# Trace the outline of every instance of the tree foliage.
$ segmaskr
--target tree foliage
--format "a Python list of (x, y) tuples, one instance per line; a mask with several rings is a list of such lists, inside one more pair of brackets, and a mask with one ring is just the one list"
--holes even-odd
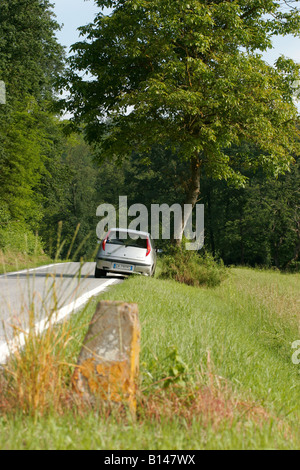
[[(96, 210), (98, 204), (105, 201), (105, 191), (98, 190), (97, 178), (100, 172), (95, 165), (89, 148), (83, 140), (82, 135), (73, 135), (66, 139), (65, 135), (58, 129), (56, 133), (59, 145), (55, 145), (54, 152), (46, 163), (47, 172), (42, 179), (40, 185), (40, 190), (45, 197), (43, 207), (44, 218), (39, 225), (39, 230), (48, 253), (53, 256), (56, 252), (58, 237), (64, 245), (61, 251), (62, 258), (76, 254), (77, 259), (81, 256), (92, 257), (96, 244), (96, 227), (97, 223)], [(75, 235), (76, 237), (72, 252), (68, 253)]]
[[(84, 122), (88, 140), (97, 146), (101, 157), (130, 155), (133, 149), (144, 155), (158, 143), (172, 149), (181, 158), (191, 162), (191, 177), (186, 200), (195, 203), (199, 193), (199, 178), (201, 169), (214, 178), (232, 180), (239, 184), (245, 183), (245, 174), (240, 171), (230, 151), (231, 146), (241, 147), (243, 141), (251, 142), (259, 149), (254, 158), (252, 154), (243, 153), (244, 167), (251, 168), (261, 167), (276, 175), (287, 170), (298, 148), (295, 140), (297, 113), (293, 100), (293, 85), (299, 77), (299, 66), (283, 57), (278, 60), (276, 67), (272, 67), (264, 61), (259, 53), (271, 47), (272, 34), (299, 34), (300, 17), (297, 9), (282, 10), (278, 1), (242, 0), (225, 1), (177, 0), (131, 0), (111, 1), (97, 0), (99, 8), (108, 7), (114, 10), (107, 16), (100, 11), (92, 24), (81, 28), (82, 35), (87, 39), (74, 45), (67, 80), (70, 92), (67, 108), (74, 113), (74, 122)], [(91, 78), (83, 77), (85, 71)]]
[(33, 96), (37, 100), (52, 99), (54, 82), (63, 68), (63, 47), (58, 43), (55, 33), (59, 28), (51, 8), (51, 3), (47, 0), (1, 0), (0, 9), (0, 79), (5, 81), (9, 103), (18, 100), (22, 100), (27, 96)]
[(248, 174), (249, 181), (245, 188), (233, 188), (221, 182), (215, 182), (207, 177), (203, 177), (202, 182), (203, 201), (206, 212), (205, 243), (206, 249), (221, 257), (228, 264), (240, 264), (274, 266), (281, 269), (292, 268), (299, 268), (300, 242), (300, 163), (299, 157), (288, 173), (280, 176), (277, 180), (265, 176), (261, 171), (254, 174)]
[(50, 106), (54, 99), (54, 82), (63, 68), (63, 47), (58, 44), (55, 33), (59, 27), (55, 20), (49, 1), (45, 0), (2, 0), (0, 6), (0, 80), (5, 81), (7, 94), (7, 105), (0, 105), (0, 204), (6, 210), (2, 211), (3, 217), (0, 216), (0, 223), (7, 223), (7, 219), (26, 221), (31, 229), (35, 229), (42, 216), (42, 200), (43, 196), (37, 189), (41, 178), (45, 170), (45, 162), (48, 157), (51, 140), (48, 131), (52, 118), (50, 110)]

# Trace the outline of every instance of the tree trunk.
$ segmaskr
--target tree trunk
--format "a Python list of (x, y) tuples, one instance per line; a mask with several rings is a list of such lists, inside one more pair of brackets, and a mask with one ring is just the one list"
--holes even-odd
[[(182, 212), (182, 220), (180, 221), (181, 225), (180, 227), (175, 227), (175, 233), (179, 234), (179, 238), (174, 239), (174, 243), (178, 246), (182, 243), (181, 242), (186, 223), (190, 215), (198, 200), (200, 192), (200, 181), (201, 167), (201, 163), (198, 156), (192, 159), (190, 168), (191, 170), (191, 177), (188, 182), (188, 188), (185, 199)], [(184, 205), (190, 205), (190, 211), (184, 211)]]
[(213, 226), (212, 217), (211, 197), (211, 195), (210, 186), (208, 189), (207, 195), (207, 199), (208, 219), (209, 226), (210, 242), (213, 255), (214, 257), (215, 255), (215, 243)]

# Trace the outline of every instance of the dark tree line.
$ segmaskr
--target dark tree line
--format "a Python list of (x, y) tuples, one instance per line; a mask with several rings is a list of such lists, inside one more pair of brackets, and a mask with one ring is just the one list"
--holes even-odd
[[(298, 158), (289, 172), (276, 178), (267, 175), (261, 170), (254, 172), (248, 172), (248, 179), (245, 187), (236, 187), (225, 182), (216, 180), (204, 174), (200, 181), (201, 192), (198, 202), (205, 205), (205, 250), (222, 259), (227, 265), (274, 266), (280, 269), (299, 269), (300, 237), (300, 161)], [(183, 204), (185, 199), (184, 186), (189, 184), (189, 172), (188, 165), (181, 162), (170, 153), (158, 147), (153, 149), (151, 159), (148, 163), (144, 162), (139, 155), (133, 154), (122, 166), (116, 167), (114, 163), (105, 162), (98, 172), (98, 185), (96, 192), (99, 202), (104, 200), (117, 206), (119, 195), (127, 195), (129, 205), (137, 202), (145, 204), (149, 210), (152, 203)]]
[(203, 180), (202, 189), (203, 199), (206, 209), (206, 247), (223, 259), (226, 264), (240, 264), (274, 266), (280, 269), (299, 269), (300, 237), (300, 162), (298, 158), (290, 172), (275, 179), (271, 178), (260, 172), (251, 176), (245, 188), (237, 189), (220, 182), (214, 182), (209, 178)]

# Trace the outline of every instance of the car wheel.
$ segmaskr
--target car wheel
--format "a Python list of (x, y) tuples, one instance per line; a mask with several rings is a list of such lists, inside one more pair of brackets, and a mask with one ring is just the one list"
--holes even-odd
[(155, 273), (155, 266), (154, 266), (151, 272), (150, 276), (153, 277), (154, 277)]
[(98, 269), (96, 266), (95, 271), (95, 278), (99, 278), (106, 277), (106, 271), (101, 269)]

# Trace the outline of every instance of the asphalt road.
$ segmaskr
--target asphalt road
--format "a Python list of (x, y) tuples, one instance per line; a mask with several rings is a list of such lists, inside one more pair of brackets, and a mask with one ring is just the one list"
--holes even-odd
[(71, 262), (49, 265), (27, 271), (21, 271), (17, 273), (10, 273), (0, 276), (0, 364), (4, 362), (8, 352), (7, 343), (12, 341), (12, 325), (17, 326), (22, 331), (27, 331), (30, 313), (34, 312), (34, 322), (41, 329), (45, 328), (45, 321), (49, 316), (50, 312), (55, 311), (55, 318), (57, 322), (81, 308), (92, 297), (107, 289), (112, 285), (121, 282), (124, 278), (116, 275), (101, 279), (94, 279), (95, 263), (87, 263), (83, 264)]

